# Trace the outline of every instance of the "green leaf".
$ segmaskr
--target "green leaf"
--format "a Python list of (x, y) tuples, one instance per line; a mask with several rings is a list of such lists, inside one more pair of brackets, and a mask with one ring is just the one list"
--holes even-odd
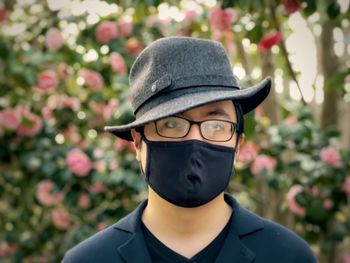
[(350, 72), (350, 70), (342, 72), (340, 72), (333, 75), (329, 78), (325, 80), (325, 89), (329, 91), (334, 90), (336, 90), (343, 87), (344, 85), (345, 78)]
[(8, 56), (9, 55), (8, 48), (5, 41), (1, 39), (0, 40), (0, 58), (2, 59), (6, 59)]
[(327, 9), (327, 13), (329, 17), (329, 18), (333, 19), (337, 17), (340, 13), (340, 6), (337, 1), (333, 1), (328, 7)]
[(261, 19), (259, 19), (256, 24), (256, 25), (253, 29), (248, 32), (246, 36), (249, 38), (252, 43), (257, 43), (259, 42), (263, 35), (263, 29), (261, 25)]
[(307, 5), (306, 6), (303, 10), (304, 14), (307, 16), (309, 16), (313, 14), (317, 9), (317, 7), (316, 0), (304, 0), (304, 3), (305, 1)]

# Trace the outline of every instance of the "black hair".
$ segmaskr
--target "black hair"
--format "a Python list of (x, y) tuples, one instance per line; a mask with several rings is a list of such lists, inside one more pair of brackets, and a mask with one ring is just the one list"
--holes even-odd
[(237, 132), (238, 138), (242, 133), (243, 135), (244, 129), (244, 122), (243, 111), (240, 103), (233, 101), (232, 100), (236, 113), (238, 126), (237, 128)]

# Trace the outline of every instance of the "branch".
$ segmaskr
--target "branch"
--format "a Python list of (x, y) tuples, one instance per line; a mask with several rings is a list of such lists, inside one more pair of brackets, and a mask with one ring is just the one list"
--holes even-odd
[[(280, 44), (281, 50), (286, 62), (288, 71), (292, 79), (294, 80), (301, 95), (303, 105), (306, 105), (302, 91), (296, 76), (295, 72), (293, 71), (291, 63), (288, 56), (288, 52), (285, 43), (284, 38), (282, 35), (282, 39)], [(282, 32), (281, 29), (280, 24), (275, 11), (275, 6), (271, 5), (270, 4), (270, 9), (273, 21), (274, 21), (275, 27), (278, 32)]]

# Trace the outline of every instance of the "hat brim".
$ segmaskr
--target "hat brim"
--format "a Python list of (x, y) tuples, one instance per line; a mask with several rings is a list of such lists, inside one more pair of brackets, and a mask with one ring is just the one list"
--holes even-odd
[(143, 126), (154, 121), (173, 115), (178, 114), (197, 107), (214, 102), (226, 100), (232, 100), (240, 104), (244, 114), (248, 113), (257, 107), (269, 94), (271, 87), (271, 78), (269, 76), (258, 84), (258, 85), (244, 89), (230, 90), (219, 91), (217, 90), (207, 91), (188, 94), (169, 100), (157, 105), (129, 124), (117, 126), (108, 126), (104, 127), (104, 130), (110, 132), (116, 136), (129, 141), (133, 141), (131, 134), (131, 129)]

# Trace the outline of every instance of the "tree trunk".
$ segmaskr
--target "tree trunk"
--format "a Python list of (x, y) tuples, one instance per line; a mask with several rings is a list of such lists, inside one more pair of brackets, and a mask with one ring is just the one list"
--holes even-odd
[[(261, 105), (262, 110), (264, 115), (268, 117), (270, 120), (272, 125), (273, 124), (278, 124), (279, 122), (279, 106), (276, 94), (273, 85), (269, 95)], [(269, 76), (273, 77), (274, 75), (273, 57), (271, 52), (261, 52), (260, 54), (262, 65), (261, 64), (262, 69), (262, 73), (263, 77), (265, 77)]]
[(321, 127), (336, 126), (337, 124), (338, 109), (339, 93), (339, 89), (336, 87), (331, 87), (327, 84), (327, 80), (335, 74), (337, 73), (339, 66), (338, 59), (334, 52), (334, 42), (333, 37), (334, 21), (329, 20), (323, 25), (321, 37), (321, 66), (322, 72), (324, 76), (325, 81), (324, 90), (324, 101), (322, 106), (321, 123)]

